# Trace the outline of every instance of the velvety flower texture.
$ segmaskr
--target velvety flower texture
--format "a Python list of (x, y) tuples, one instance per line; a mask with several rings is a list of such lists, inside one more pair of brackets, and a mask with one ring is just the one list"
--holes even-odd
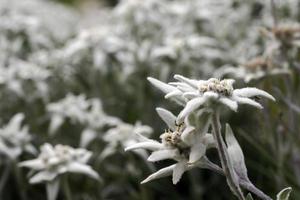
[(73, 173), (79, 173), (84, 174), (90, 177), (95, 179), (99, 179), (99, 175), (90, 166), (86, 164), (92, 155), (93, 154), (85, 149), (78, 148), (80, 149), (75, 149), (69, 146), (59, 144), (53, 147), (51, 144), (47, 143), (41, 146), (41, 152), (39, 156), (35, 159), (22, 162), (18, 165), (21, 167), (27, 167), (31, 169), (36, 172), (30, 179), (30, 183), (34, 184), (42, 182), (48, 182), (52, 181), (60, 175), (68, 172)]
[(141, 142), (136, 143), (131, 145), (126, 148), (126, 151), (130, 150), (141, 149), (146, 149), (152, 151), (151, 155), (148, 157), (148, 161), (153, 162), (169, 159), (175, 160), (177, 162), (172, 165), (159, 170), (151, 175), (142, 182), (143, 183), (159, 178), (171, 175), (173, 176), (173, 183), (176, 184), (180, 179), (183, 173), (188, 170), (192, 168), (198, 167), (203, 168), (219, 168), (209, 161), (205, 154), (207, 149), (214, 146), (214, 140), (211, 134), (207, 133), (208, 125), (201, 131), (192, 126), (188, 122), (184, 122), (180, 124), (176, 124), (176, 116), (169, 111), (162, 108), (156, 108), (157, 112), (163, 121), (168, 125), (168, 129), (160, 135), (161, 142), (156, 141), (145, 137), (140, 135)]
[(221, 80), (213, 78), (206, 80), (200, 80), (190, 79), (180, 75), (175, 75), (174, 78), (179, 82), (164, 83), (156, 79), (152, 78), (147, 79), (156, 87), (165, 93), (166, 93), (165, 98), (171, 99), (184, 106), (184, 108), (179, 114), (177, 119), (177, 123), (184, 121), (184, 118), (188, 116), (193, 112), (200, 108), (211, 109), (215, 109), (219, 105), (223, 105), (236, 112), (239, 104), (247, 104), (253, 106), (257, 108), (262, 109), (261, 104), (256, 101), (252, 98), (260, 96), (276, 101), (274, 97), (268, 93), (262, 90), (256, 88), (250, 87), (239, 89), (234, 89), (233, 87), (234, 79), (225, 79)]

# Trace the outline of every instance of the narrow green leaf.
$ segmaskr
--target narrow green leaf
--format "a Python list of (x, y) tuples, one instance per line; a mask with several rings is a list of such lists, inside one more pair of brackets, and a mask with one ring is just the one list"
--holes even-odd
[(280, 191), (277, 195), (277, 200), (289, 200), (290, 194), (292, 190), (292, 189), (293, 188), (290, 187), (286, 188)]
[(246, 200), (254, 200), (251, 194), (249, 192), (246, 198)]

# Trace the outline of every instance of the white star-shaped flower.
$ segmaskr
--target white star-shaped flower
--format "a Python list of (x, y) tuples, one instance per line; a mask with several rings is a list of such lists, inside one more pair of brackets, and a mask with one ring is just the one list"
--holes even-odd
[(30, 179), (30, 183), (34, 184), (42, 182), (49, 182), (54, 181), (54, 179), (61, 175), (65, 173), (79, 173), (84, 174), (88, 176), (97, 180), (100, 178), (97, 172), (92, 169), (87, 163), (93, 153), (81, 148), (75, 149), (69, 146), (59, 144), (53, 147), (51, 144), (47, 143), (41, 146), (41, 152), (39, 156), (35, 159), (22, 162), (18, 165), (21, 167), (27, 167), (31, 169), (36, 172)]
[(164, 132), (160, 137), (162, 142), (160, 142), (141, 136), (141, 142), (139, 142), (127, 147), (125, 150), (146, 149), (152, 151), (151, 155), (148, 157), (148, 161), (153, 162), (169, 159), (175, 160), (177, 163), (168, 167), (162, 169), (158, 171), (151, 175), (142, 182), (143, 183), (159, 178), (173, 174), (173, 183), (176, 184), (180, 179), (183, 173), (188, 170), (195, 167), (209, 168), (210, 167), (217, 167), (213, 164), (205, 157), (206, 149), (210, 147), (214, 146), (214, 142), (213, 138), (211, 134), (206, 133), (209, 126), (208, 124), (203, 132), (198, 132), (194, 127), (189, 125), (188, 123), (176, 124), (176, 117), (169, 111), (162, 108), (157, 108), (158, 114), (164, 122), (168, 125), (169, 129)]
[(190, 79), (180, 75), (176, 75), (173, 77), (179, 81), (177, 82), (172, 82), (168, 84), (162, 82), (156, 79), (152, 78), (147, 78), (151, 83), (166, 94), (165, 98), (169, 98), (175, 101), (184, 106), (184, 108), (179, 114), (177, 119), (177, 123), (181, 123), (184, 119), (186, 117), (196, 110), (200, 108), (214, 108), (219, 105), (223, 105), (229, 108), (234, 111), (237, 111), (239, 104), (247, 104), (253, 106), (257, 108), (262, 109), (262, 105), (253, 99), (254, 98), (260, 96), (276, 101), (274, 97), (268, 93), (262, 90), (252, 87), (248, 87), (240, 89), (234, 89), (233, 87), (234, 79), (228, 79), (220, 80), (213, 78), (206, 80), (200, 80)]

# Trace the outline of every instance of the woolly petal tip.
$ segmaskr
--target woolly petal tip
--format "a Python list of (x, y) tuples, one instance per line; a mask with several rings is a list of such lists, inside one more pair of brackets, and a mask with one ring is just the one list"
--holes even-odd
[(192, 87), (197, 89), (198, 87), (198, 81), (196, 80), (190, 79), (185, 77), (181, 75), (176, 74), (175, 76), (174, 74), (174, 77), (175, 79), (185, 83), (191, 86)]
[(168, 85), (168, 84), (163, 82), (151, 77), (148, 77), (147, 80), (154, 86), (160, 90), (165, 93), (169, 93), (174, 91), (175, 89), (176, 91), (176, 88), (172, 86)]
[(246, 87), (248, 88), (237, 89), (232, 92), (237, 95), (242, 97), (246, 97), (261, 96), (267, 98), (271, 100), (276, 101), (276, 100), (273, 96), (266, 92), (262, 90), (252, 87)]
[(139, 149), (140, 149), (157, 150), (162, 148), (163, 146), (162, 144), (158, 142), (153, 140), (149, 140), (149, 141), (137, 143), (129, 146), (125, 148), (125, 151), (129, 151)]
[(173, 170), (172, 181), (174, 185), (178, 183), (186, 169), (185, 163), (179, 162), (181, 163), (177, 163), (174, 168)]
[(206, 98), (200, 97), (193, 99), (188, 102), (185, 107), (180, 113), (178, 116), (177, 121), (177, 123), (179, 123), (183, 122), (185, 117), (186, 117), (191, 113), (193, 112), (202, 105), (206, 102)]
[(238, 106), (237, 102), (230, 99), (229, 98), (221, 97), (219, 100), (220, 102), (228, 107), (235, 112), (237, 112)]
[(141, 184), (144, 184), (153, 180), (161, 178), (172, 175), (173, 169), (175, 168), (175, 164), (173, 165), (172, 165), (168, 167), (163, 168), (147, 177), (146, 179), (141, 182)]
[(156, 108), (156, 110), (161, 119), (168, 125), (168, 127), (174, 130), (176, 126), (175, 122), (176, 120), (176, 116), (171, 112), (163, 108), (158, 108), (160, 107)]
[(167, 149), (165, 150), (160, 150), (152, 152), (152, 153), (148, 158), (147, 160), (150, 162), (156, 162), (162, 160), (171, 159), (175, 157), (177, 152), (177, 150), (173, 149), (171, 150)]

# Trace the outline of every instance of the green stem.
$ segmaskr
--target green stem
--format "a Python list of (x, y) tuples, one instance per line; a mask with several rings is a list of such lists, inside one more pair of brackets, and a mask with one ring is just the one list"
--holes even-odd
[(219, 120), (219, 116), (218, 112), (214, 112), (212, 115), (212, 121), (213, 135), (216, 142), (217, 148), (218, 153), (225, 176), (227, 180), (227, 182), (231, 190), (234, 194), (240, 200), (245, 200), (245, 198), (243, 194), (239, 185), (238, 180), (235, 173), (234, 172), (230, 162), (226, 146), (221, 133), (221, 126)]
[(5, 162), (5, 168), (1, 177), (0, 182), (0, 199), (3, 198), (4, 198), (3, 190), (9, 177), (10, 173), (11, 167), (9, 162)]
[(67, 174), (64, 178), (63, 176), (63, 191), (64, 189), (65, 199), (68, 200), (73, 200), (71, 191), (70, 186), (68, 181), (68, 177)]
[(18, 162), (19, 161), (16, 160), (12, 161), (12, 166), (13, 164), (14, 171), (17, 187), (18, 187), (20, 192), (20, 196), (21, 200), (27, 200), (27, 196), (25, 190), (25, 188), (23, 186), (22, 174), (19, 167), (18, 166)]

